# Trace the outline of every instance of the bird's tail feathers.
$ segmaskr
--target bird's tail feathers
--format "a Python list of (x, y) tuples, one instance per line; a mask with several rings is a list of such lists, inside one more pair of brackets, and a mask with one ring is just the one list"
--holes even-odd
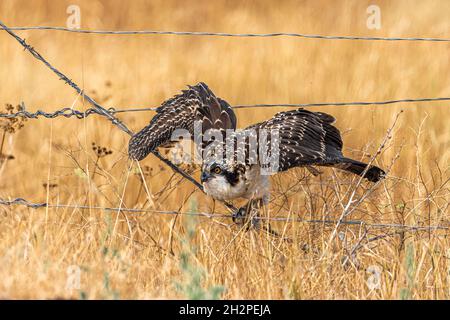
[[(348, 158), (344, 158), (343, 161), (335, 165), (335, 167), (343, 170), (351, 172), (357, 175), (362, 176), (367, 166), (367, 164), (359, 161)], [(363, 177), (372, 182), (377, 182), (385, 177), (385, 171), (378, 167), (373, 165), (371, 165), (365, 173)]]

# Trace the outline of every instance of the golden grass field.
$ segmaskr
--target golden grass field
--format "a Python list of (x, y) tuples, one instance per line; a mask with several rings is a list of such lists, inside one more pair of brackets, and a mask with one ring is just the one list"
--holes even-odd
[[(229, 219), (158, 214), (154, 212), (132, 213), (95, 209), (43, 208), (35, 210), (20, 206), (0, 206), (0, 298), (151, 299), (184, 298), (263, 299), (450, 299), (450, 230), (409, 230), (365, 225), (344, 225), (282, 221), (270, 225), (290, 241), (253, 230), (244, 232)], [(232, 104), (373, 101), (407, 98), (449, 97), (450, 45), (446, 42), (335, 41), (294, 38), (236, 38), (132, 35), (128, 36), (88, 35), (49, 31), (19, 31), (29, 44), (104, 106), (122, 108), (155, 107), (190, 84), (205, 81), (216, 94)], [(102, 117), (94, 115), (82, 120), (64, 118), (29, 120), (15, 134), (3, 131), (7, 121), (1, 120), (3, 140), (0, 167), (0, 199), (21, 197), (34, 202), (188, 212), (229, 213), (150, 155), (141, 162), (142, 173), (127, 159), (128, 136)], [(43, 1), (1, 0), (0, 18), (7, 26), (66, 25), (68, 4), (80, 5), (82, 29), (134, 30), (139, 29), (228, 32), (293, 32), (330, 35), (450, 37), (449, 1), (375, 1), (381, 7), (382, 30), (368, 30), (366, 9), (373, 1), (121, 1)], [(389, 177), (371, 190), (372, 185), (365, 181), (356, 189), (355, 200), (370, 192), (362, 202), (349, 204), (354, 210), (344, 219), (376, 223), (450, 227), (450, 158), (449, 101), (376, 106), (324, 107), (310, 109), (333, 114), (343, 135), (345, 155), (368, 161), (377, 151), (400, 110), (404, 110), (374, 163), (389, 170)], [(30, 112), (38, 109), (52, 111), (68, 105), (82, 111), (90, 106), (5, 32), (0, 32), (0, 101), (3, 111), (7, 103), (16, 105), (23, 101)], [(326, 167), (317, 178), (300, 167), (274, 177), (272, 201), (265, 215), (309, 219), (339, 219), (359, 178)], [(286, 108), (237, 110), (239, 128), (263, 120)], [(153, 112), (119, 113), (120, 119), (135, 132), (149, 122)], [(92, 142), (113, 152), (99, 158), (92, 149)], [(191, 167), (194, 175), (198, 180), (198, 167)]]

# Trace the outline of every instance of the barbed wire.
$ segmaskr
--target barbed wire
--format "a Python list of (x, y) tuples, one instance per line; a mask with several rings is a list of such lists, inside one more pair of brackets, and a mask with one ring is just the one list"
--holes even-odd
[[(0, 205), (7, 206), (19, 205), (34, 209), (46, 208), (61, 209), (97, 210), (118, 212), (141, 213), (150, 213), (164, 215), (176, 215), (193, 216), (209, 218), (223, 218), (246, 219), (246, 216), (235, 216), (228, 214), (224, 214), (200, 212), (185, 212), (170, 210), (164, 210), (128, 208), (93, 206), (70, 204), (61, 204), (35, 203), (29, 201), (22, 198), (17, 198), (13, 200), (8, 200), (0, 199)], [(356, 225), (374, 228), (389, 228), (402, 229), (406, 231), (420, 231), (443, 230), (450, 230), (450, 227), (436, 225), (426, 226), (409, 225), (390, 223), (369, 223), (359, 220), (343, 220), (340, 224), (349, 225)], [(338, 220), (312, 219), (306, 219), (295, 217), (286, 217), (288, 216), (274, 217), (256, 216), (251, 218), (255, 220), (282, 222), (310, 223), (315, 224), (336, 224)]]
[(403, 99), (380, 101), (366, 102), (362, 101), (346, 102), (335, 102), (315, 103), (293, 104), (265, 104), (243, 105), (236, 105), (232, 107), (236, 109), (243, 108), (266, 107), (270, 108), (273, 107), (309, 107), (332, 106), (359, 106), (382, 105), (386, 105), (400, 103), (428, 102), (441, 101), (450, 101), (450, 97), (438, 97), (436, 98), (427, 98), (407, 99)]
[(415, 41), (438, 42), (450, 42), (450, 39), (446, 38), (424, 37), (379, 37), (357, 36), (342, 36), (328, 35), (310, 34), (285, 32), (269, 33), (235, 33), (213, 32), (191, 31), (174, 31), (152, 30), (98, 30), (76, 29), (54, 26), (28, 26), (23, 27), (10, 27), (9, 30), (22, 31), (38, 30), (59, 31), (74, 33), (91, 34), (116, 35), (164, 35), (187, 36), (206, 36), (229, 37), (252, 37), (257, 38), (280, 37), (293, 37), (311, 39), (334, 40), (352, 40), (375, 41)]
[[(264, 104), (242, 105), (236, 105), (231, 107), (235, 109), (256, 108), (294, 107), (307, 107), (330, 106), (360, 106), (381, 105), (385, 105), (399, 103), (427, 102), (444, 101), (450, 101), (450, 97), (440, 97), (436, 98), (403, 99), (371, 102), (344, 102), (322, 103), (289, 104)], [(75, 117), (78, 119), (82, 119), (94, 114), (104, 115), (96, 109), (90, 108), (83, 111), (76, 110), (72, 108), (67, 107), (51, 112), (47, 112), (40, 110), (33, 112), (26, 111), (23, 101), (20, 106), (20, 110), (18, 112), (9, 114), (0, 113), (0, 118), (16, 118), (18, 117), (31, 118), (35, 119), (41, 116), (47, 118), (65, 117), (66, 118)], [(156, 107), (133, 108), (125, 109), (117, 109), (113, 107), (105, 109), (111, 114), (134, 112), (156, 111)]]

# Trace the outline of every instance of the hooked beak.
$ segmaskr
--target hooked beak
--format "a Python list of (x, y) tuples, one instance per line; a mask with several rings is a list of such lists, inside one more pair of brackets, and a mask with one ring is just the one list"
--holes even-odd
[(202, 172), (201, 176), (200, 178), (202, 183), (206, 182), (207, 181), (211, 178), (211, 175), (210, 174), (206, 172)]

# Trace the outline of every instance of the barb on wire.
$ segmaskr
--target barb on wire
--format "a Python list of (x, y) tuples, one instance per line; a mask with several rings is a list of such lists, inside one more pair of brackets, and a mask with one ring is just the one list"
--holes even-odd
[(345, 36), (323, 35), (314, 34), (292, 33), (285, 32), (269, 33), (234, 33), (210, 32), (171, 31), (149, 30), (121, 30), (117, 31), (111, 30), (97, 30), (75, 29), (53, 26), (31, 26), (29, 27), (12, 27), (9, 29), (18, 31), (37, 30), (59, 31), (75, 33), (113, 35), (165, 35), (188, 36), (207, 36), (230, 37), (293, 37), (311, 39), (336, 40), (354, 40), (377, 41), (416, 41), (439, 42), (450, 42), (450, 39), (446, 38), (424, 37), (378, 37), (356, 36)]
[[(293, 107), (307, 107), (330, 106), (359, 106), (382, 105), (386, 105), (398, 103), (429, 102), (440, 101), (450, 101), (450, 97), (439, 97), (437, 98), (400, 99), (396, 100), (379, 101), (371, 102), (345, 102), (323, 103), (286, 104), (264, 104), (242, 105), (236, 105), (231, 108), (235, 109), (258, 108)], [(9, 114), (0, 114), (0, 118), (12, 118), (23, 117), (36, 119), (41, 116), (47, 118), (65, 117), (66, 118), (75, 117), (79, 120), (94, 114), (103, 115), (97, 109), (93, 108), (86, 109), (84, 112), (67, 107), (51, 112), (47, 112), (40, 110), (33, 112), (26, 111), (23, 101), (21, 104), (21, 110), (15, 113)], [(105, 110), (111, 114), (134, 112), (156, 111), (156, 107), (133, 108), (125, 109), (118, 109), (111, 107)]]
[[(45, 208), (49, 208), (62, 209), (66, 208), (75, 209), (89, 209), (118, 212), (141, 213), (151, 213), (165, 215), (177, 215), (196, 216), (208, 218), (224, 218), (245, 219), (245, 217), (234, 217), (229, 214), (220, 214), (200, 212), (190, 212), (170, 211), (150, 209), (125, 208), (123, 207), (119, 208), (109, 207), (93, 206), (70, 204), (60, 204), (34, 203), (28, 201), (22, 198), (17, 198), (13, 200), (6, 200), (0, 199), (0, 205), (8, 206), (19, 205), (34, 209)], [(401, 229), (407, 231), (418, 231), (441, 230), (450, 230), (450, 227), (441, 226), (437, 225), (433, 226), (425, 226), (409, 225), (390, 223), (369, 223), (359, 220), (344, 220), (340, 222), (340, 224), (349, 225), (356, 225), (377, 228), (388, 228)], [(280, 217), (270, 217), (260, 216), (254, 217), (251, 219), (268, 221), (291, 222), (318, 224), (336, 224), (337, 220), (306, 219), (289, 217), (287, 215)]]

